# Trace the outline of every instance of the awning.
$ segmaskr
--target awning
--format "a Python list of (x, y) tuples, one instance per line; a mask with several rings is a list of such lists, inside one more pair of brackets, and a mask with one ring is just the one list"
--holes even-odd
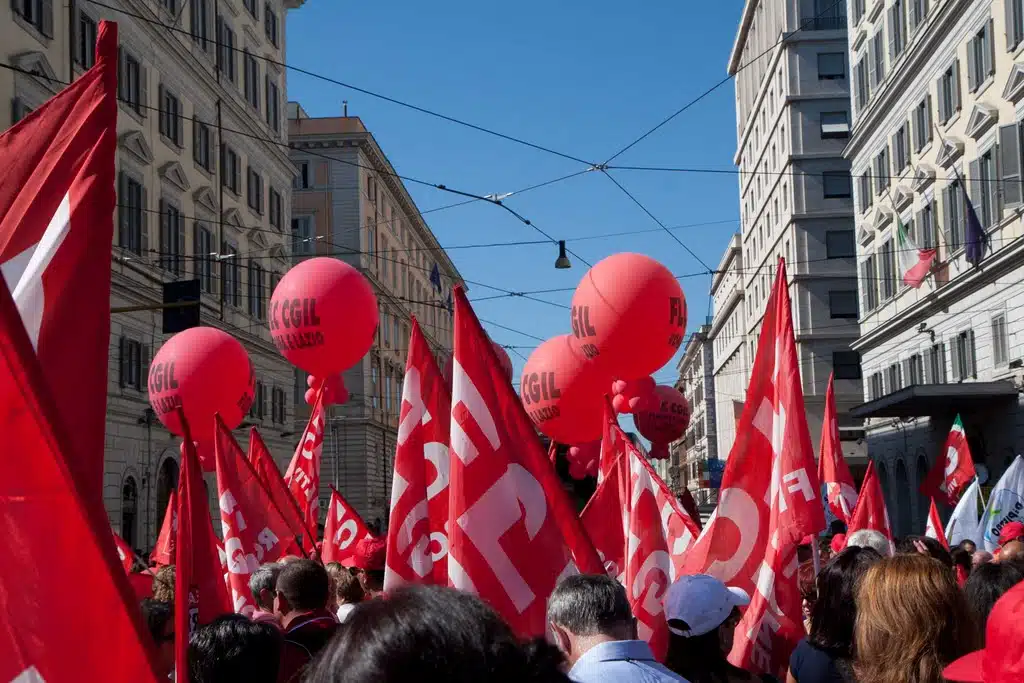
[(1004, 403), (1018, 396), (1018, 390), (1010, 380), (991, 382), (968, 382), (953, 384), (930, 384), (912, 385), (850, 409), (850, 416), (857, 418), (898, 417), (902, 418), (949, 415), (960, 413), (969, 413), (984, 409), (995, 403)]

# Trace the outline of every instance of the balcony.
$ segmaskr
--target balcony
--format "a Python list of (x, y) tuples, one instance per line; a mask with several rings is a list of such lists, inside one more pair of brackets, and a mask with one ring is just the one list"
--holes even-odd
[(847, 17), (844, 15), (840, 16), (823, 17), (817, 16), (803, 19), (800, 24), (800, 29), (804, 31), (816, 30), (817, 31), (830, 31), (841, 30), (845, 31), (847, 28)]

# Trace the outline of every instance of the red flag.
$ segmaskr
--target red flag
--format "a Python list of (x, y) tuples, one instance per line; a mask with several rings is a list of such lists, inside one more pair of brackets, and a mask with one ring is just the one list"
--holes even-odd
[(589, 573), (599, 573), (604, 569), (535, 431), (460, 286), (454, 289), (454, 356), (452, 405), (449, 498), (449, 585), (474, 592), (489, 602), (519, 634), (536, 636), (545, 633), (545, 602), (560, 578), (576, 569)]
[(173, 565), (175, 554), (175, 542), (177, 531), (177, 490), (171, 490), (161, 529), (155, 546), (150, 556), (150, 560), (159, 566)]
[(920, 487), (920, 491), (923, 495), (944, 500), (949, 506), (955, 506), (965, 488), (975, 476), (975, 469), (962, 422), (958, 414), (952, 426), (941, 455), (937, 459)]
[(130, 573), (134, 565), (134, 551), (128, 543), (120, 536), (116, 533), (112, 533), (119, 561), (125, 572)]
[(275, 506), (287, 522), (292, 537), (298, 539), (306, 557), (316, 550), (316, 534), (306, 526), (305, 517), (295, 498), (291, 493), (275, 462), (273, 457), (256, 428), (251, 427), (248, 451), (248, 459)]
[(948, 550), (949, 545), (934, 499), (931, 498), (928, 518), (926, 524), (925, 536), (932, 538), (940, 542), (943, 547)]
[(445, 381), (415, 318), (413, 320), (403, 390), (394, 466), (390, 520), (387, 541), (387, 562), (384, 587), (389, 591), (403, 583), (419, 582), (448, 585), (447, 560), (448, 542), (445, 527), (448, 521), (449, 435), (451, 400)]
[(852, 512), (847, 531), (847, 539), (855, 532), (864, 529), (874, 530), (882, 533), (893, 544), (893, 536), (882, 490), (875, 469), (874, 461), (870, 461), (860, 491), (857, 505)]
[[(0, 555), (0, 602), (4, 625), (0, 632), (0, 681), (68, 683), (86, 678), (128, 682), (157, 682), (147, 643), (128, 578), (119, 563), (115, 543), (105, 514), (85, 502), (78, 480), (65, 460), (69, 439), (48, 390), (45, 377), (8, 289), (0, 286), (0, 431), (3, 435), (4, 453), (0, 460), (0, 527), (6, 543)], [(68, 581), (68, 564), (54, 559), (56, 548), (62, 557), (73, 558), (75, 581)], [(69, 605), (75, 605), (76, 614), (69, 615)]]
[(827, 503), (832, 514), (844, 523), (848, 523), (857, 501), (857, 493), (855, 484), (842, 452), (834, 393), (834, 373), (830, 375), (825, 399), (824, 418), (819, 452), (818, 471), (819, 482), (826, 486)]
[(179, 407), (178, 412), (183, 428), (184, 438), (181, 451), (181, 467), (178, 491), (178, 526), (175, 549), (175, 662), (179, 683), (188, 683), (188, 665), (187, 652), (189, 638), (199, 625), (205, 625), (215, 618), (232, 611), (218, 556), (218, 542), (215, 536), (202, 473), (203, 472), (184, 414)]
[(256, 608), (248, 583), (250, 575), (262, 564), (276, 561), (289, 554), (299, 555), (300, 550), (285, 520), (272, 501), (242, 450), (218, 415), (215, 448), (215, 456), (223, 542), (227, 564), (230, 593), (235, 612), (250, 616)]
[(793, 647), (805, 634), (802, 623), (801, 598), (797, 583), (796, 547), (805, 535), (819, 533), (826, 526), (804, 405), (784, 258), (779, 260), (775, 283), (764, 315), (749, 387), (735, 442), (726, 462), (718, 507), (684, 562), (688, 573), (708, 573), (751, 596), (751, 602), (737, 628), (730, 661), (750, 671), (783, 676)]
[(326, 382), (322, 382), (311, 410), (310, 417), (289, 467), (284, 476), (292, 495), (299, 504), (304, 516), (305, 526), (310, 529), (316, 529), (319, 521), (320, 468), (325, 424), (325, 411), (323, 400)]
[(373, 536), (357, 511), (346, 502), (333, 486), (330, 486), (331, 494), (325, 526), (321, 554), (323, 563), (338, 562), (349, 567), (356, 548), (356, 542)]
[[(0, 272), (6, 281), (42, 367), (62, 425), (74, 437), (64, 454), (73, 474), (81, 480), (86, 503), (102, 511), (102, 497), (110, 310), (111, 257), (116, 151), (118, 40), (116, 23), (101, 22), (97, 35), (95, 64), (76, 81), (0, 137), (0, 167), (4, 170), (0, 189)], [(82, 334), (83, 321), (88, 321), (89, 334)]]

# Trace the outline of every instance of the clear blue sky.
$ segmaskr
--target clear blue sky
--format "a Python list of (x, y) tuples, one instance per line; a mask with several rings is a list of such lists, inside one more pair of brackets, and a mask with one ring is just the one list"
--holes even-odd
[[(565, 2), (530, 0), (491, 8), (466, 0), (435, 3), (307, 0), (305, 6), (287, 15), (287, 63), (599, 163), (724, 77), (741, 10), (740, 2), (704, 3), (655, 0), (636, 4), (600, 0)], [(480, 194), (509, 192), (583, 169), (577, 164), (290, 71), (287, 97), (300, 102), (311, 116), (339, 115), (346, 99), (350, 114), (361, 117), (399, 173)], [(619, 251), (642, 252), (657, 258), (677, 274), (701, 272), (701, 266), (620, 191), (597, 172), (505, 200), (512, 207), (592, 263)], [(667, 226), (728, 220), (733, 222), (681, 230), (675, 233), (708, 264), (715, 268), (731, 234), (738, 229), (737, 177), (731, 174), (677, 174), (621, 171), (615, 176)], [(734, 86), (729, 82), (615, 161), (621, 164), (731, 169), (735, 143)], [(572, 270), (554, 270), (555, 246), (543, 245), (453, 250), (449, 253), (465, 278), (516, 291), (574, 287), (587, 268), (575, 260)], [(544, 238), (498, 207), (480, 203), (426, 215), (442, 247)], [(570, 332), (569, 311), (521, 299), (503, 298), (475, 304), (478, 316), (544, 338)], [(691, 331), (708, 315), (709, 275), (683, 278)], [(408, 189), (422, 211), (458, 201), (458, 196), (411, 184)], [(525, 357), (537, 341), (491, 325), (488, 331), (498, 343), (518, 346)], [(671, 383), (675, 366), (668, 365), (655, 375), (660, 383)], [(568, 304), (573, 293), (541, 295), (552, 301)], [(581, 239), (633, 230), (645, 232), (613, 238)], [(496, 294), (481, 287), (470, 287), (470, 298)], [(517, 378), (524, 360), (512, 352)]]

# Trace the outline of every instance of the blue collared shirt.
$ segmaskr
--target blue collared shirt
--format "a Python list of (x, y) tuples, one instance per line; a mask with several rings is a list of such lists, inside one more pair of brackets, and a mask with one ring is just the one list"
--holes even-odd
[(597, 645), (585, 653), (575, 664), (569, 672), (569, 677), (576, 683), (687, 683), (685, 679), (670, 671), (656, 660), (649, 646), (645, 641), (632, 640), (608, 642)]

